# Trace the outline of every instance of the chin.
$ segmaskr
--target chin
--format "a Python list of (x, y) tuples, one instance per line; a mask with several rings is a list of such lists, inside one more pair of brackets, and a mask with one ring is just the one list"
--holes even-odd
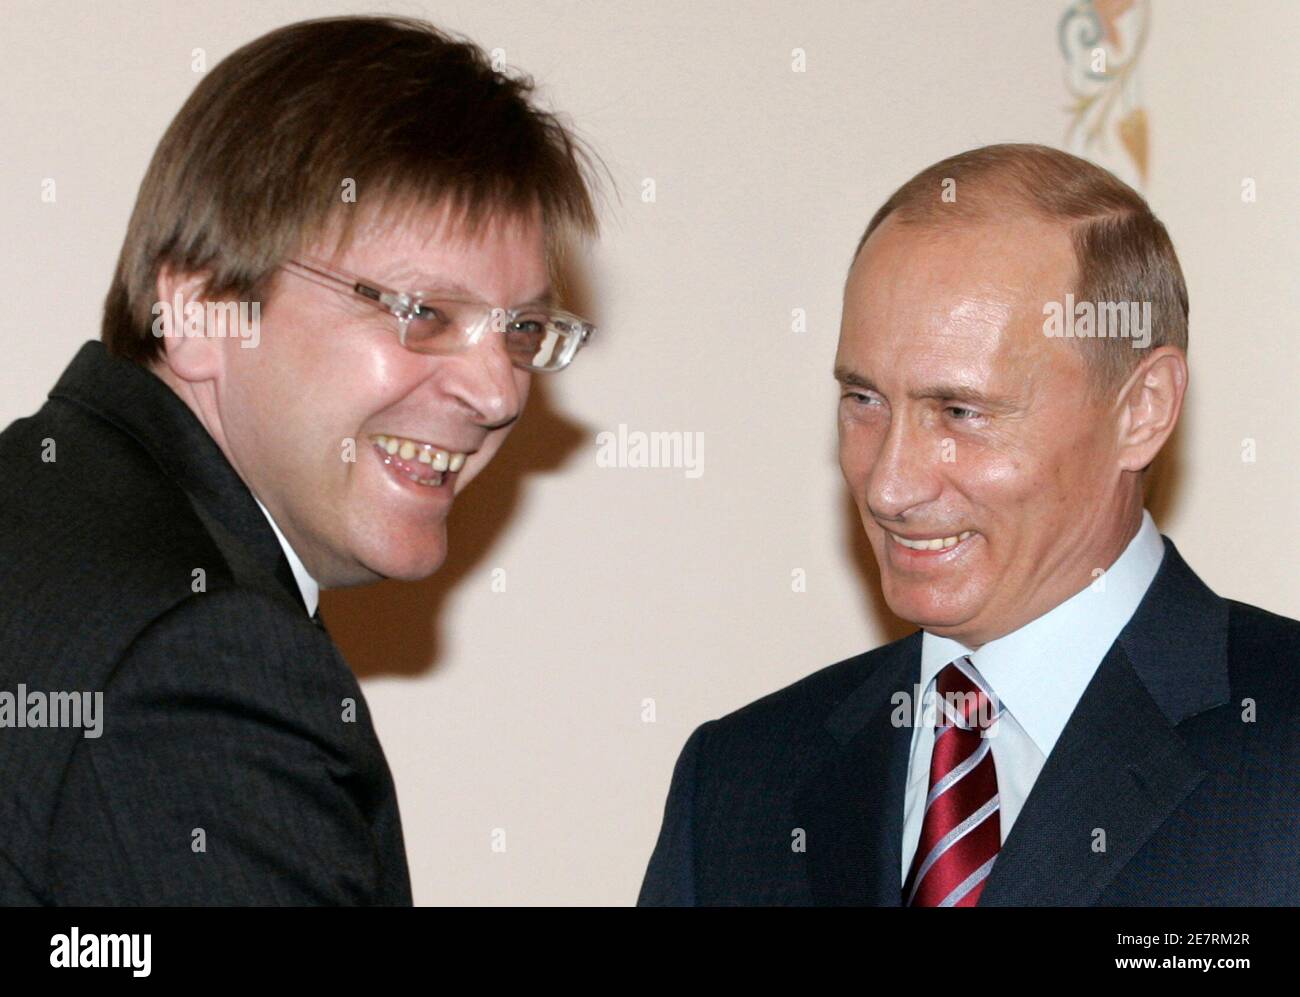
[(444, 563), (448, 550), (445, 527), (439, 527), (436, 537), (425, 534), (418, 537), (402, 538), (371, 538), (365, 549), (359, 552), (357, 558), (366, 569), (378, 578), (406, 581), (419, 581), (436, 573)]
[(935, 600), (933, 593), (917, 591), (911, 586), (904, 587), (901, 591), (891, 591), (887, 583), (884, 587), (885, 601), (894, 615), (916, 626), (942, 636), (948, 635), (945, 631), (955, 630), (963, 625), (970, 617), (970, 612), (964, 607), (942, 599)]
[(416, 557), (408, 556), (390, 559), (388, 570), (384, 572), (384, 576), (391, 579), (411, 582), (423, 580), (436, 573), (443, 565), (446, 555), (446, 549), (441, 547), (436, 556), (426, 556)]

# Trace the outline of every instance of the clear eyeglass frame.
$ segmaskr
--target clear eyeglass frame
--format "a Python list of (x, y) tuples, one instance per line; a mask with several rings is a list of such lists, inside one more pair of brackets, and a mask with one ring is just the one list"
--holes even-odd
[(311, 259), (291, 259), (280, 265), (282, 270), (335, 291), (364, 299), (396, 318), (399, 340), (406, 349), (429, 355), (452, 355), (478, 342), (489, 330), (503, 333), (507, 351), (514, 366), (531, 371), (551, 373), (565, 369), (596, 332), (596, 326), (571, 313), (543, 305), (511, 309), (492, 306), (480, 301), (416, 292), (399, 291)]

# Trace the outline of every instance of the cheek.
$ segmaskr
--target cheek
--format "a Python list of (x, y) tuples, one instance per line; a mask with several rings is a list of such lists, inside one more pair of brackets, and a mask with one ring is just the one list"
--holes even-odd
[(870, 459), (859, 449), (847, 447), (841, 443), (839, 450), (839, 464), (843, 478), (852, 492), (856, 494), (862, 490), (870, 473)]
[(325, 413), (337, 413), (340, 429), (392, 429), (392, 425), (380, 425), (383, 414), (399, 405), (428, 379), (428, 369), (421, 364), (422, 358), (403, 350), (398, 355), (379, 347), (360, 352), (351, 351), (325, 368), (318, 369), (313, 380), (310, 403), (321, 415), (320, 424), (327, 424)]
[(958, 478), (964, 491), (997, 522), (1017, 533), (1041, 527), (1054, 530), (1064, 514), (1076, 507), (1080, 497), (1077, 489), (1063, 475), (1067, 459), (1056, 453), (1033, 456), (1019, 450), (1012, 452), (986, 453)]
[(220, 390), (221, 419), (228, 439), (235, 448), (258, 446), (264, 439), (269, 446), (278, 435), (293, 438), (297, 435), (298, 412), (291, 379), (276, 372), (295, 369), (275, 354), (260, 347), (241, 355), (235, 354), (230, 358)]
[(532, 381), (532, 372), (518, 368), (514, 368), (513, 371), (519, 402), (521, 413), (528, 399)]
[(938, 459), (933, 467), (941, 482), (942, 497), (941, 505), (952, 513), (969, 518), (975, 527), (991, 534), (996, 533), (999, 522), (1016, 522), (1024, 505), (1032, 497), (1036, 487), (1032, 476), (1026, 475), (1026, 465), (1022, 458), (991, 447), (980, 446), (955, 436), (950, 460)]
[(867, 422), (842, 415), (838, 422), (838, 458), (842, 473), (849, 485), (861, 485), (869, 474), (880, 443), (880, 434)]

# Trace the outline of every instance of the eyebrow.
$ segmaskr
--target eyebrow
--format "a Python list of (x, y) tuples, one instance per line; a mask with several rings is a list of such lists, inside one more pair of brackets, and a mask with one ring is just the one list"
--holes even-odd
[[(395, 290), (401, 289), (393, 285), (414, 284), (419, 286), (406, 288), (406, 290), (436, 296), (475, 301), (481, 300), (468, 288), (456, 280), (432, 277), (421, 271), (398, 271), (394, 277), (383, 277), (383, 282)], [(552, 306), (555, 302), (554, 288), (548, 283), (542, 291), (526, 300), (509, 306), (515, 308), (538, 306)]]
[[(934, 384), (909, 392), (908, 396), (914, 400), (930, 400), (953, 401), (972, 404), (997, 412), (1014, 410), (1016, 406), (1003, 397), (994, 396), (968, 385), (952, 384)], [(841, 365), (835, 368), (834, 375), (837, 382), (844, 385), (858, 387), (884, 395), (869, 377)]]

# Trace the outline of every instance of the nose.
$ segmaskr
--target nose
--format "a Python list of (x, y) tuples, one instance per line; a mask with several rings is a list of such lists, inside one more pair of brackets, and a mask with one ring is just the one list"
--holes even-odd
[(446, 359), (443, 389), (462, 405), (470, 418), (485, 429), (496, 429), (508, 425), (519, 417), (524, 398), (502, 336), (493, 332), (489, 332), (462, 352)]
[(901, 520), (907, 512), (937, 498), (943, 487), (938, 465), (941, 458), (940, 443), (901, 413), (895, 413), (868, 472), (865, 499), (869, 511), (880, 520)]

